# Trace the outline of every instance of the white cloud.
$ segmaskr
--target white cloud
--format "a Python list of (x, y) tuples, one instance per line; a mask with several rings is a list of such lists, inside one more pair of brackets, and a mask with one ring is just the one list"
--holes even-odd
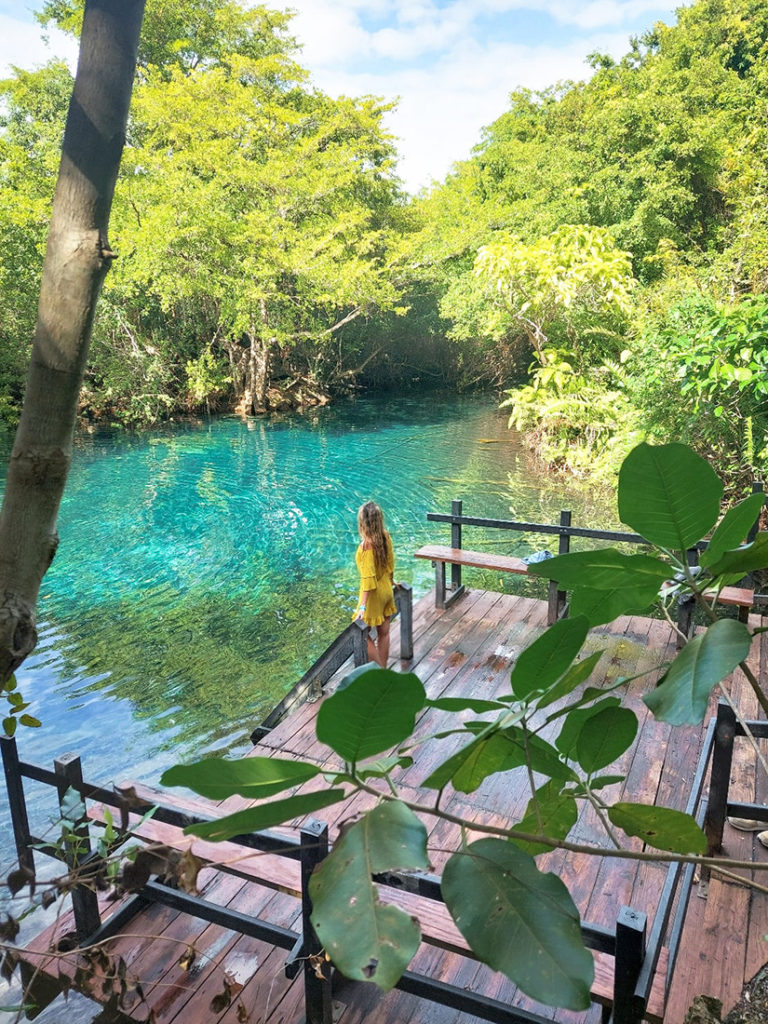
[[(630, 26), (673, 18), (674, 0), (524, 0), (348, 0), (273, 0), (274, 6), (289, 5), (296, 13), (291, 30), (304, 48), (300, 59), (317, 86), (333, 95), (375, 94), (389, 100), (400, 97), (398, 109), (388, 116), (388, 129), (399, 139), (400, 174), (411, 191), (443, 178), (455, 161), (466, 158), (480, 138), (480, 132), (507, 108), (509, 93), (518, 86), (540, 89), (564, 79), (581, 79), (591, 73), (584, 60), (590, 51), (605, 52), (617, 57), (627, 51)], [(0, 14), (0, 76), (7, 74), (12, 63), (29, 68), (58, 55), (75, 63), (76, 45), (53, 29), (50, 47), (46, 46), (35, 23)], [(530, 37), (531, 25), (542, 21), (537, 15), (551, 18), (559, 31), (557, 38), (570, 37), (565, 44)], [(491, 37), (486, 26), (506, 15), (508, 30)], [(521, 31), (527, 26), (528, 36), (517, 33), (514, 12), (520, 12)]]
[(0, 14), (0, 77), (7, 77), (11, 72), (12, 65), (29, 69), (43, 64), (55, 57), (67, 60), (74, 70), (77, 58), (77, 44), (71, 39), (55, 29), (47, 33), (50, 39), (50, 46), (41, 37), (41, 30), (39, 24)]
[[(538, 90), (566, 79), (580, 80), (591, 74), (585, 56), (594, 50), (618, 57), (628, 50), (628, 32), (616, 28), (652, 9), (658, 14), (660, 0), (593, 0), (577, 3), (560, 0), (457, 0), (440, 9), (432, 0), (392, 0), (388, 5), (359, 0), (293, 0), (297, 15), (292, 28), (304, 46), (303, 61), (317, 86), (334, 95), (371, 93), (389, 99), (399, 97), (398, 108), (388, 118), (388, 127), (399, 140), (400, 174), (411, 192), (443, 178), (455, 161), (468, 157), (482, 130), (507, 109), (509, 93), (520, 86)], [(563, 45), (495, 39), (480, 34), (477, 25), (481, 14), (502, 14), (525, 8), (547, 13), (557, 21), (587, 29)], [(385, 7), (389, 16), (386, 28), (374, 23)], [(368, 62), (369, 70), (359, 71)]]

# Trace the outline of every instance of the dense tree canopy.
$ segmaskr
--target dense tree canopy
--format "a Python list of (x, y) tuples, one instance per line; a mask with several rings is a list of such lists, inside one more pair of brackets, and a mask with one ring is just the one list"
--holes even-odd
[[(331, 98), (313, 88), (298, 60), (289, 14), (227, 0), (165, 0), (152, 4), (144, 25), (129, 139), (114, 214), (117, 261), (98, 322), (83, 403), (84, 415), (147, 422), (186, 409), (238, 407), (245, 412), (317, 401), (357, 384), (443, 383), (533, 387), (512, 400), (517, 423), (549, 442), (539, 450), (554, 463), (570, 464), (574, 440), (585, 444), (584, 395), (602, 396), (614, 412), (607, 427), (591, 434), (612, 451), (624, 434), (684, 432), (708, 454), (729, 446), (716, 421), (738, 423), (740, 468), (755, 468), (766, 445), (763, 399), (746, 385), (725, 400), (705, 388), (681, 388), (679, 353), (691, 333), (717, 350), (725, 336), (711, 325), (756, 320), (738, 307), (763, 291), (768, 270), (768, 172), (765, 155), (768, 94), (768, 14), (758, 0), (702, 0), (680, 10), (676, 25), (656, 24), (619, 60), (593, 53), (588, 81), (558, 83), (539, 93), (518, 89), (468, 159), (456, 165), (443, 183), (409, 201), (398, 185), (394, 144), (382, 125), (388, 103), (377, 98)], [(35, 72), (18, 72), (0, 86), (0, 215), (5, 243), (0, 254), (1, 414), (12, 419), (20, 393), (69, 78), (64, 65), (52, 64)], [(563, 291), (575, 238), (602, 268), (603, 280)], [(47, 0), (39, 20), (78, 33), (82, 0)], [(762, 329), (750, 327), (755, 364), (761, 368)], [(714, 427), (701, 432), (692, 427), (703, 415)], [(556, 425), (546, 417), (553, 399), (558, 410)]]

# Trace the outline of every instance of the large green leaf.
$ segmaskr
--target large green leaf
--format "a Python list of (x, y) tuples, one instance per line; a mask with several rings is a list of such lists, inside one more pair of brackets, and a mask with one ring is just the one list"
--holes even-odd
[(576, 748), (579, 736), (587, 721), (604, 710), (618, 708), (622, 701), (617, 697), (608, 697), (587, 708), (576, 707), (565, 716), (560, 733), (555, 741), (556, 748), (562, 755), (572, 760), (576, 760)]
[(576, 759), (583, 769), (589, 774), (606, 767), (613, 762), (630, 747), (637, 733), (638, 722), (636, 714), (628, 708), (616, 707), (605, 707), (586, 719), (577, 737), (575, 750)]
[(366, 671), (358, 672), (352, 681), (325, 700), (319, 710), (316, 723), (317, 738), (331, 747), (346, 761), (353, 763), (384, 752), (409, 737), (413, 730), (416, 714), (425, 707), (426, 696), (423, 685), (414, 673), (399, 673), (386, 669), (366, 667)]
[(753, 543), (722, 552), (719, 557), (707, 567), (714, 577), (726, 574), (738, 574), (738, 578), (751, 571), (768, 567), (768, 533), (760, 532)]
[(524, 700), (533, 690), (544, 690), (555, 682), (569, 667), (584, 643), (589, 627), (587, 620), (578, 616), (559, 621), (549, 628), (520, 654), (511, 674), (510, 680), (512, 692), (520, 700)]
[(397, 908), (383, 905), (378, 898), (378, 890), (371, 880), (371, 874), (393, 870), (423, 870), (429, 867), (426, 846), (426, 830), (416, 816), (403, 804), (397, 801), (388, 801), (379, 805), (346, 830), (329, 855), (312, 874), (309, 889), (312, 905), (312, 924), (334, 964), (347, 978), (374, 982), (384, 990), (391, 989), (403, 973), (419, 945), (420, 933), (418, 922)]
[(578, 662), (574, 663), (562, 677), (552, 686), (547, 691), (537, 703), (537, 708), (542, 709), (567, 696), (589, 677), (602, 656), (604, 650), (598, 650)]
[(183, 786), (209, 799), (222, 800), (235, 794), (252, 799), (261, 799), (281, 791), (300, 785), (319, 774), (321, 769), (310, 763), (258, 756), (233, 760), (209, 758), (188, 765), (177, 765), (165, 771), (161, 777), (161, 784), (167, 786)]
[(412, 766), (413, 760), (412, 756), (397, 755), (394, 755), (373, 761), (369, 761), (357, 767), (357, 777), (364, 780), (370, 778), (378, 778), (385, 777), (391, 774), (392, 770), (396, 768), (407, 768)]
[(457, 790), (467, 793), (474, 791), (486, 777), (497, 772), (506, 771), (519, 767), (525, 763), (525, 754), (523, 749), (509, 741), (501, 732), (494, 732), (489, 735), (478, 738), (454, 754), (426, 778), (422, 785), (428, 788), (441, 789), (450, 781)]
[(556, 748), (538, 736), (519, 728), (506, 730), (507, 735), (519, 746), (527, 750), (531, 771), (546, 775), (553, 779), (561, 781), (576, 781), (577, 777), (571, 768), (562, 761)]
[(426, 701), (426, 706), (440, 710), (444, 710), (456, 713), (466, 710), (470, 710), (476, 713), (480, 713), (504, 709), (505, 705), (499, 702), (478, 698), (460, 697), (458, 698), (439, 698)]
[[(578, 819), (578, 806), (572, 795), (560, 792), (560, 783), (551, 780), (538, 788), (528, 804), (525, 815), (521, 821), (513, 826), (516, 831), (545, 835), (553, 839), (564, 840)], [(511, 839), (515, 844), (532, 856), (552, 850), (550, 845), (515, 839)]]
[(586, 617), (591, 627), (611, 622), (621, 615), (642, 613), (655, 603), (659, 592), (660, 580), (656, 578), (635, 587), (617, 587), (612, 590), (601, 590), (584, 587), (578, 587), (573, 590), (570, 603), (571, 612)]
[(653, 587), (655, 591), (670, 575), (670, 565), (654, 557), (642, 554), (626, 555), (612, 548), (606, 548), (601, 550), (577, 552), (557, 556), (537, 565), (529, 566), (529, 573), (555, 580), (570, 591), (580, 587), (605, 591), (621, 589), (637, 590)]
[(718, 525), (711, 539), (707, 548), (702, 554), (700, 559), (702, 566), (706, 567), (717, 561), (717, 559), (727, 551), (738, 547), (744, 542), (750, 530), (756, 521), (765, 503), (765, 495), (761, 492), (752, 495), (728, 511)]
[(619, 472), (618, 507), (620, 519), (652, 543), (664, 548), (684, 551), (707, 534), (718, 518), (723, 490), (721, 482), (709, 464), (686, 446), (678, 443), (656, 446), (641, 443), (626, 457)]
[(475, 791), (487, 776), (524, 766), (529, 759), (532, 770), (563, 781), (576, 779), (573, 771), (559, 759), (557, 750), (539, 737), (521, 728), (513, 727), (497, 731), (487, 730), (436, 768), (421, 784), (428, 788), (441, 789), (450, 781), (457, 791), (468, 793)]
[(242, 810), (208, 823), (192, 825), (185, 828), (185, 834), (191, 834), (215, 841), (223, 841), (237, 835), (243, 835), (290, 821), (295, 818), (301, 817), (346, 799), (346, 793), (343, 789), (333, 788), (293, 796)]
[(609, 820), (628, 835), (640, 838), (648, 845), (671, 853), (703, 855), (706, 851), (706, 837), (692, 816), (673, 809), (642, 804), (620, 803), (608, 808)]
[(750, 632), (745, 625), (734, 620), (724, 619), (716, 622), (703, 634), (697, 636), (685, 646), (665, 674), (659, 686), (644, 697), (644, 701), (656, 718), (673, 725), (696, 724), (703, 720), (712, 688), (729, 674), (748, 654), (751, 642)]
[(590, 1004), (590, 989), (594, 976), (593, 958), (583, 945), (578, 911), (562, 881), (554, 874), (540, 872), (531, 856), (513, 843), (489, 838), (480, 840), (453, 855), (446, 864), (442, 879), (442, 890), (445, 901), (458, 927), (478, 957), (494, 969), (503, 972), (529, 996), (544, 1003), (574, 1010), (585, 1010)]

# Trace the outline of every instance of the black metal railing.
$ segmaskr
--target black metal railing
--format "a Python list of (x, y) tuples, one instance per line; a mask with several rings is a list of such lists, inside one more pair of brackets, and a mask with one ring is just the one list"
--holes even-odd
[(719, 853), (722, 849), (724, 826), (728, 816), (747, 818), (766, 823), (768, 830), (768, 806), (752, 803), (728, 800), (735, 739), (747, 736), (746, 727), (755, 739), (768, 739), (768, 722), (761, 720), (747, 720), (742, 724), (729, 704), (722, 699), (718, 704), (717, 716), (713, 723), (714, 728), (711, 778), (707, 811), (704, 826), (707, 837), (709, 854)]
[[(356, 620), (346, 627), (331, 643), (302, 677), (251, 734), (251, 742), (255, 744), (266, 735), (294, 708), (305, 701), (317, 700), (322, 694), (324, 685), (350, 657), (355, 667), (365, 664), (368, 660), (366, 641), (367, 628), (362, 621)], [(398, 584), (393, 591), (400, 622), (400, 659), (408, 662), (413, 656), (413, 615), (412, 588), (407, 584)]]
[[(462, 549), (462, 527), (470, 527), (558, 537), (558, 554), (570, 553), (572, 537), (606, 541), (615, 544), (651, 545), (649, 541), (636, 533), (572, 526), (572, 511), (561, 510), (558, 524), (546, 524), (463, 515), (463, 501), (453, 499), (450, 513), (427, 513), (426, 519), (430, 522), (448, 523), (451, 527), (451, 548)], [(567, 614), (567, 592), (558, 589), (556, 581), (550, 581), (548, 595), (548, 623), (552, 624)], [(678, 609), (679, 620), (678, 627), (681, 633), (688, 635), (692, 610), (690, 605), (680, 601)], [(462, 565), (451, 564), (451, 588), (455, 593), (462, 588)], [(686, 553), (689, 565), (697, 565), (701, 551), (706, 549), (707, 541), (701, 541)], [(747, 541), (751, 542), (756, 535), (759, 523), (759, 516), (749, 531)], [(755, 595), (756, 605), (768, 604), (768, 595)], [(753, 493), (763, 492), (763, 482), (755, 481), (752, 487)]]
[[(297, 838), (267, 831), (234, 837), (231, 841), (246, 848), (268, 852), (299, 861), (301, 868), (302, 931), (298, 933), (266, 920), (243, 914), (182, 891), (158, 878), (151, 880), (102, 923), (97, 895), (88, 881), (98, 871), (100, 858), (91, 849), (87, 808), (73, 824), (78, 837), (76, 852), (35, 836), (30, 830), (24, 788), (24, 778), (55, 787), (61, 801), (69, 789), (77, 792), (84, 802), (90, 800), (117, 809), (124, 826), (130, 813), (138, 814), (151, 807), (153, 820), (180, 828), (213, 820), (211, 816), (192, 814), (164, 802), (149, 803), (133, 794), (84, 782), (79, 758), (69, 753), (55, 761), (54, 771), (20, 761), (15, 739), (2, 737), (0, 743), (19, 866), (34, 872), (33, 850), (66, 861), (72, 869), (80, 869), (82, 881), (71, 891), (77, 938), (82, 947), (114, 936), (144, 907), (155, 902), (290, 951), (285, 970), (290, 978), (303, 971), (306, 1020), (311, 1024), (332, 1024), (330, 980), (317, 976), (310, 959), (322, 949), (310, 923), (311, 903), (307, 886), (312, 870), (328, 853), (328, 828), (323, 822), (307, 821)], [(670, 943), (670, 975), (673, 968), (693, 876), (692, 868), (674, 864), (669, 867), (650, 933), (644, 913), (628, 907), (618, 907), (615, 929), (582, 923), (582, 934), (587, 947), (615, 957), (613, 998), (603, 1018), (617, 1024), (637, 1024), (643, 1019), (651, 994), (663, 943), (667, 934), (675, 899), (679, 895)], [(408, 970), (397, 985), (401, 990), (500, 1024), (541, 1024), (552, 1019)], [(439, 878), (427, 874), (390, 874), (375, 877), (378, 883), (406, 890), (428, 900), (443, 901)], [(706, 807), (701, 798), (708, 758), (716, 735), (713, 722), (697, 770), (687, 809), (702, 821)], [(260, 879), (254, 874), (249, 879), (258, 885)]]

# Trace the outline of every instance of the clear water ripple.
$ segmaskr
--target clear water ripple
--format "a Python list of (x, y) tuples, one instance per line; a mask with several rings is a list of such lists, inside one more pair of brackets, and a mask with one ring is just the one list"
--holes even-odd
[[(128, 777), (155, 781), (165, 766), (207, 753), (244, 750), (253, 728), (348, 622), (356, 604), (356, 509), (371, 497), (383, 505), (398, 554), (397, 578), (412, 584), (417, 597), (431, 586), (432, 567), (410, 556), (421, 543), (448, 541), (448, 526), (426, 523), (426, 511), (449, 511), (452, 498), (462, 498), (468, 514), (555, 522), (561, 507), (574, 509), (574, 523), (613, 526), (604, 498), (546, 477), (537, 470), (491, 399), (428, 398), (360, 400), (302, 415), (244, 421), (232, 417), (131, 435), (105, 431), (80, 435), (59, 521), (60, 549), (40, 591), (38, 648), (18, 672), (19, 685), (44, 727), (19, 731), (22, 758), (45, 764), (68, 749), (82, 754), (87, 778), (103, 783)], [(541, 545), (541, 539), (467, 531), (466, 543), (524, 554)]]

